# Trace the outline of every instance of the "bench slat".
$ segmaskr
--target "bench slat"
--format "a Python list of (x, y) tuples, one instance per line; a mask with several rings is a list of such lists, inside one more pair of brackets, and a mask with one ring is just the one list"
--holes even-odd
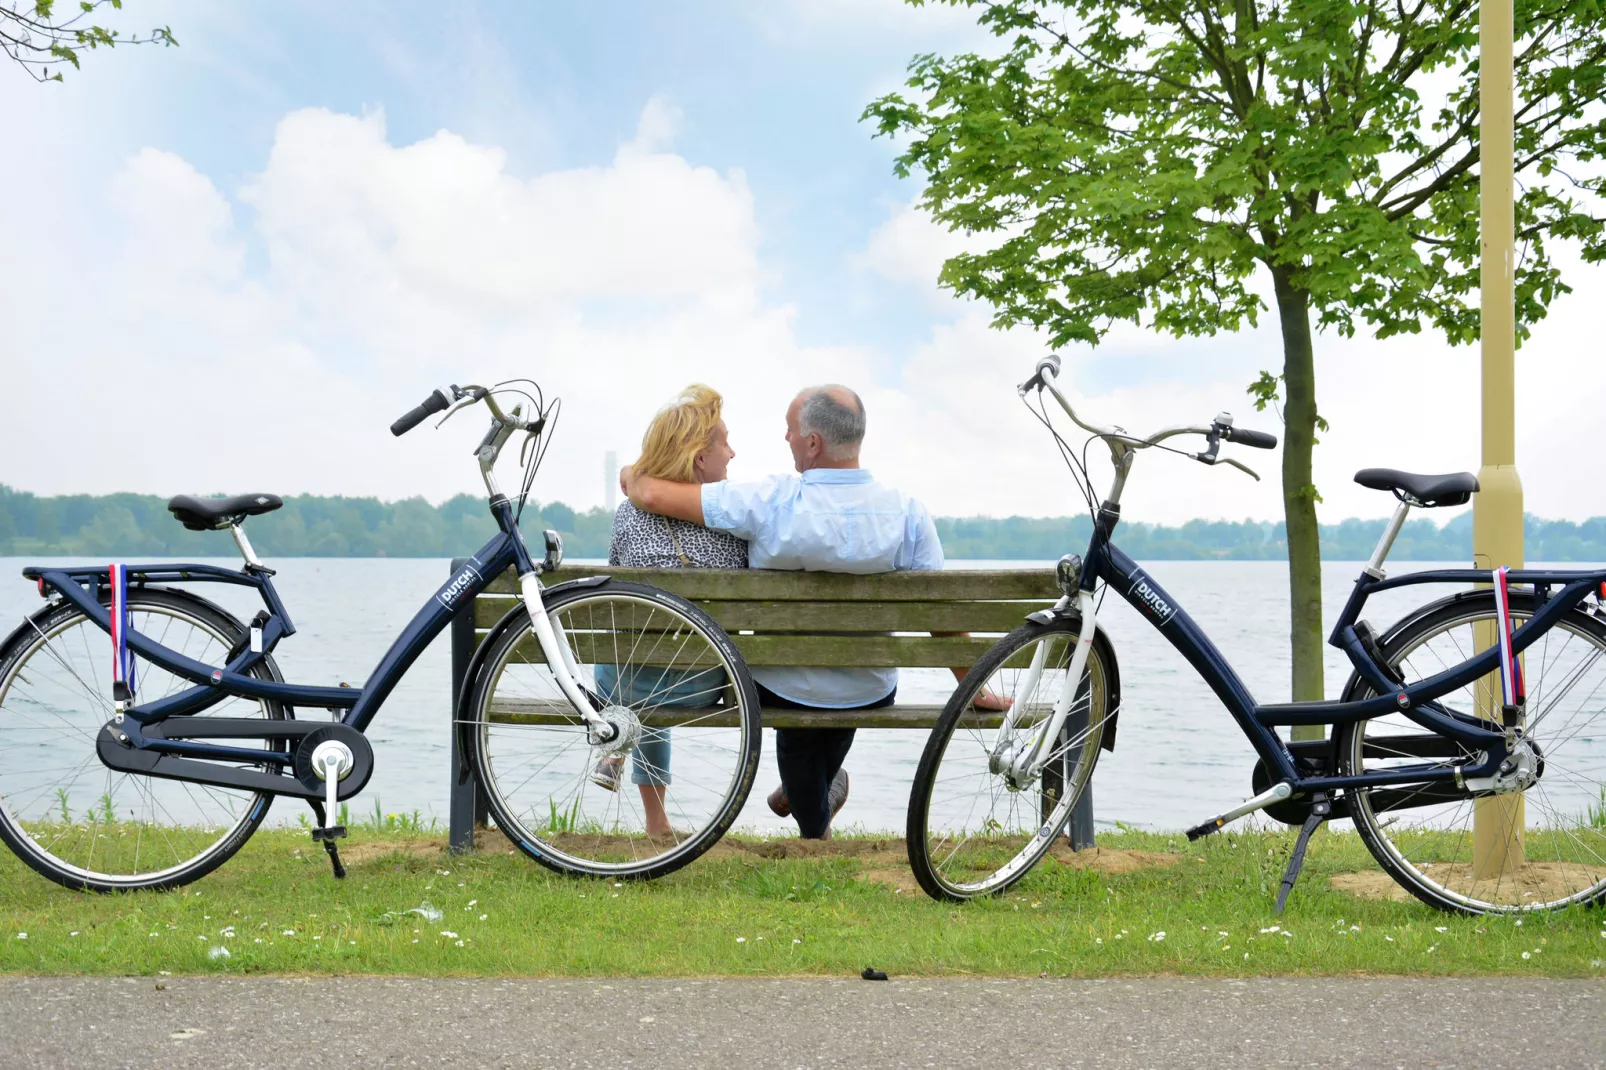
[[(994, 637), (915, 637), (872, 635), (788, 635), (733, 635), (733, 641), (750, 667), (788, 667), (797, 666), (895, 668), (939, 667), (969, 667), (997, 642)], [(628, 653), (609, 633), (569, 633), (577, 661), (582, 664), (608, 664)], [(628, 659), (633, 664), (692, 668), (714, 662), (693, 660), (684, 645), (666, 643), (650, 649), (642, 643)], [(545, 664), (538, 643), (531, 637), (518, 646), (518, 655), (529, 664)]]
[[(600, 574), (653, 585), (695, 600), (920, 601), (1050, 599), (1059, 596), (1051, 569), (905, 571), (867, 575), (750, 569), (740, 570), (688, 569), (635, 569), (609, 566), (569, 565), (552, 577), (553, 583)], [(516, 594), (516, 576), (510, 571), (495, 579), (486, 589), (491, 594)]]
[[(932, 729), (943, 706), (909, 704), (870, 710), (801, 710), (764, 707), (761, 711), (761, 725), (771, 728), (871, 728)], [(492, 708), (490, 719), (493, 723), (515, 725), (575, 725), (577, 721), (567, 704), (498, 699)], [(654, 712), (644, 720), (650, 727), (674, 727), (693, 722), (700, 727), (735, 727), (735, 711), (664, 708)], [(1001, 723), (1002, 714), (975, 712), (963, 719), (962, 727), (995, 728)]]
[[(944, 637), (776, 635), (737, 635), (731, 636), (749, 667), (968, 668), (997, 641), (990, 637)], [(633, 654), (617, 644), (610, 633), (570, 633), (571, 646), (580, 665), (610, 664), (622, 656), (632, 664), (691, 669), (715, 663), (712, 657), (696, 661), (684, 645), (663, 644), (661, 648), (639, 645)], [(517, 647), (517, 655), (530, 665), (545, 665), (545, 659), (537, 641), (529, 637)], [(1029, 649), (1014, 655), (1006, 664), (1010, 668), (1025, 668), (1030, 662)], [(1050, 664), (1059, 663), (1063, 656), (1061, 646), (1052, 651)]]
[[(831, 633), (850, 632), (906, 632), (943, 631), (1005, 633), (1021, 625), (1028, 613), (1054, 604), (1048, 600), (1027, 601), (966, 602), (705, 601), (697, 603), (728, 631)], [(486, 630), (518, 603), (511, 597), (482, 596), (475, 601), (476, 627)]]

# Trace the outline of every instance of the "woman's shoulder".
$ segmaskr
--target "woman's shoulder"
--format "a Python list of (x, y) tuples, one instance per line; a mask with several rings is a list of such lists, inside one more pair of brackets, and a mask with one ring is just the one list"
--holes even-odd
[(670, 520), (669, 525), (678, 549), (690, 561), (693, 567), (716, 568), (748, 568), (748, 542), (729, 533), (715, 530), (705, 526), (682, 520)]

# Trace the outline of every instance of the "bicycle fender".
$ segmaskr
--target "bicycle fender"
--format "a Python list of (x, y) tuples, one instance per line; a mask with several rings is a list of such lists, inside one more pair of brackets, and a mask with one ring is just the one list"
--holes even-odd
[[(1115, 650), (1104, 628), (1095, 628), (1093, 643), (1110, 670), (1107, 686), (1108, 694), (1108, 705), (1111, 710), (1100, 748), (1113, 753), (1121, 705), (1120, 696), (1120, 675)], [(1080, 630), (1080, 615), (1073, 612), (1058, 612), (1051, 609), (1036, 612), (1028, 616), (1029, 621), (1040, 624), (1047, 624), (1054, 620), (1073, 621)]]

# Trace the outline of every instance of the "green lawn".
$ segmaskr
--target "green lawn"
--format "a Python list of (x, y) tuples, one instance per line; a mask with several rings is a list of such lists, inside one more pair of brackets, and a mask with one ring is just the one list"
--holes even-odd
[(1353, 834), (1321, 832), (1284, 917), (1270, 913), (1292, 833), (1225, 834), (1189, 846), (1181, 837), (1125, 833), (1100, 837), (1099, 854), (1045, 862), (1004, 898), (959, 906), (934, 902), (913, 888), (899, 841), (846, 837), (814, 855), (796, 841), (727, 840), (716, 853), (657, 883), (619, 885), (558, 877), (498, 845), (476, 856), (446, 856), (436, 840), (358, 829), (347, 843), (350, 877), (335, 882), (322, 852), (300, 831), (263, 831), (222, 870), (178, 893), (97, 896), (65, 891), (0, 851), (0, 971), (15, 973), (177, 974), (262, 972), (440, 975), (850, 975), (871, 964), (894, 975), (1079, 975), (1495, 974), (1606, 977), (1606, 912), (1594, 908), (1510, 921), (1450, 917), (1416, 903), (1359, 898), (1331, 886), (1334, 875), (1377, 870)]

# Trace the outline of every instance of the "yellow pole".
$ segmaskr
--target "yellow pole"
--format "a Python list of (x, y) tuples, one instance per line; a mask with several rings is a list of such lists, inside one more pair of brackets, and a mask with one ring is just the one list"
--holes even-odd
[[(1478, 475), (1480, 490), (1474, 501), (1473, 538), (1474, 567), (1481, 569), (1523, 565), (1523, 496), (1515, 458), (1514, 379), (1513, 39), (1513, 0), (1485, 0), (1480, 6), (1480, 193), (1482, 220), (1481, 264), (1482, 456)], [(1524, 805), (1520, 793), (1480, 799), (1475, 803), (1473, 879), (1488, 879), (1511, 873), (1523, 864)], [(1497, 677), (1489, 677), (1477, 686), (1479, 711), (1490, 720), (1500, 720), (1500, 685)], [(1494, 644), (1496, 634), (1491, 626), (1476, 637), (1481, 650)]]

